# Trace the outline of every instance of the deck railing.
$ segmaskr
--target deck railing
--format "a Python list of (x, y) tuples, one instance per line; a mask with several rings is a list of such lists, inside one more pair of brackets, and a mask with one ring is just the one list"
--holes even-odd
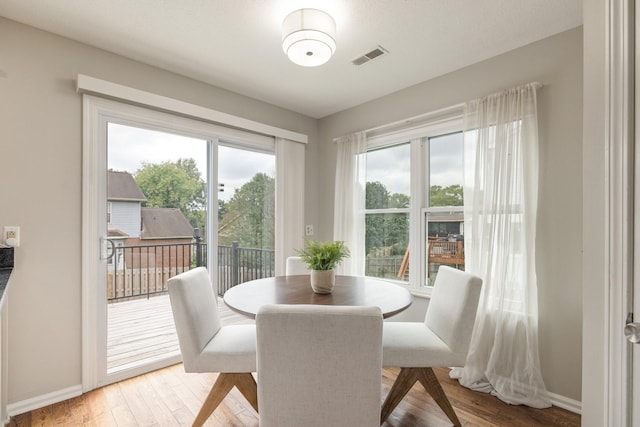
[[(207, 244), (197, 243), (180, 243), (153, 245), (122, 246), (114, 248), (114, 254), (108, 264), (107, 285), (107, 297), (109, 302), (145, 297), (167, 293), (167, 279), (197, 266), (206, 266), (207, 252)], [(273, 250), (240, 247), (235, 241), (231, 246), (218, 245), (218, 293), (221, 297), (230, 288), (245, 281), (274, 276), (275, 263)]]

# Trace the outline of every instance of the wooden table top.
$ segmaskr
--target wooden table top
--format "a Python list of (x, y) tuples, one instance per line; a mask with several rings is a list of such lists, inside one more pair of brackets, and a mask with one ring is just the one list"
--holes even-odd
[(253, 280), (233, 287), (224, 294), (224, 302), (232, 309), (243, 314), (254, 317), (261, 306), (267, 304), (304, 304), (337, 305), (379, 306), (385, 318), (395, 315), (410, 306), (413, 300), (411, 293), (404, 287), (385, 281), (367, 277), (343, 276), (336, 275), (336, 284), (331, 294), (315, 294), (311, 288), (309, 275), (296, 275), (292, 276), (280, 276)]

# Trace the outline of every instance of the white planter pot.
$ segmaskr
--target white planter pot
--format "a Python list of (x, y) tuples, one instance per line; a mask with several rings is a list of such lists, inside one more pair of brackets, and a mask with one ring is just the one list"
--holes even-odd
[(310, 280), (312, 289), (316, 293), (322, 294), (326, 294), (331, 293), (335, 284), (335, 270), (311, 270), (310, 275)]

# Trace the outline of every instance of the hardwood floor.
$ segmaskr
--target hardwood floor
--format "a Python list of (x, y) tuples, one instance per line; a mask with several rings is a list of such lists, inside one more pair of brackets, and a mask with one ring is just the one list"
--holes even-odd
[[(185, 374), (181, 363), (163, 369), (103, 387), (72, 399), (12, 417), (8, 426), (13, 427), (41, 426), (152, 427), (190, 426), (217, 376), (216, 374)], [(556, 407), (542, 410), (505, 404), (493, 396), (469, 390), (448, 377), (448, 368), (438, 368), (434, 370), (459, 418), (464, 426), (507, 426), (511, 427), (552, 426), (580, 426), (581, 416)], [(413, 388), (381, 427), (436, 427), (451, 426), (450, 421), (418, 383)], [(208, 420), (205, 426), (222, 427), (259, 426), (259, 416), (235, 387)], [(250, 323), (254, 321), (229, 310), (220, 300), (219, 307), (223, 324)], [(398, 373), (399, 369), (384, 369), (381, 402), (388, 392)]]
[[(99, 427), (176, 426), (190, 426), (205, 397), (216, 378), (217, 374), (185, 374), (181, 364), (179, 364), (92, 391), (76, 398), (13, 417), (8, 427), (45, 426), (95, 426)], [(463, 426), (580, 426), (580, 416), (556, 407), (543, 410), (505, 404), (493, 396), (468, 390), (449, 378), (447, 369), (440, 368), (435, 371)], [(387, 427), (400, 427), (427, 426), (432, 427), (451, 426), (450, 422), (421, 386), (416, 385), (382, 426)], [(226, 427), (258, 426), (258, 415), (235, 387), (204, 426)], [(386, 395), (399, 370), (384, 368), (382, 397)]]

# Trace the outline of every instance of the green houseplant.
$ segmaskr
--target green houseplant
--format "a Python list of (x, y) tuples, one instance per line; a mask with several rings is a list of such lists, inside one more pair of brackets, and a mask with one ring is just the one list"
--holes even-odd
[(310, 277), (313, 290), (317, 293), (331, 293), (335, 284), (335, 267), (344, 259), (350, 255), (349, 249), (345, 245), (343, 241), (320, 242), (309, 239), (305, 239), (305, 248), (297, 251), (302, 261), (306, 263), (311, 273)]

